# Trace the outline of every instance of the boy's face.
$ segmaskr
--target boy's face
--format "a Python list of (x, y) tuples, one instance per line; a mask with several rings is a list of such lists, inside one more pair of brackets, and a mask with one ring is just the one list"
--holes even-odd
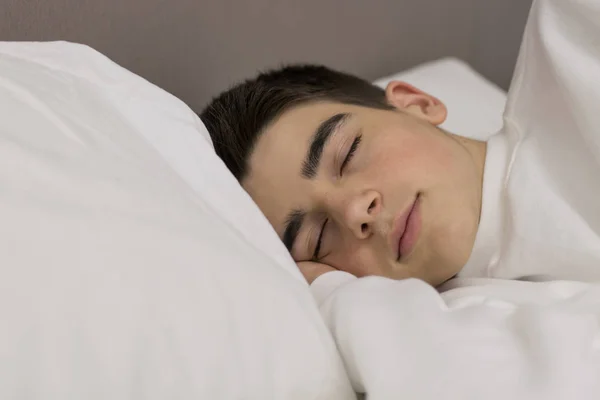
[(436, 127), (445, 119), (446, 109), (438, 100), (403, 83), (393, 82), (386, 90), (388, 101), (399, 109), (390, 111), (326, 102), (305, 104), (289, 110), (268, 126), (260, 137), (251, 156), (249, 175), (242, 183), (287, 245), (296, 262), (316, 259), (335, 268), (349, 272), (357, 276), (379, 275), (397, 279), (416, 277), (436, 286), (459, 272), (471, 253), (478, 225), (481, 203), (482, 170), (486, 144), (457, 139)]

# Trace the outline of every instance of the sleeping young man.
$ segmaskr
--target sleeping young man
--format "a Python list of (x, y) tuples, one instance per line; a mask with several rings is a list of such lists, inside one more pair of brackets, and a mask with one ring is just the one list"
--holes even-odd
[[(600, 280), (600, 0), (539, 0), (534, 2), (508, 99), (502, 130), (483, 143), (437, 128), (447, 116), (443, 102), (403, 82), (391, 82), (384, 91), (356, 77), (317, 66), (293, 66), (259, 75), (218, 96), (201, 114), (221, 158), (258, 205), (286, 245), (313, 289), (358, 388), (382, 393), (394, 384), (380, 376), (383, 368), (402, 378), (401, 393), (446, 398), (414, 371), (428, 370), (433, 374), (464, 373), (476, 378), (485, 371), (496, 374), (490, 383), (489, 374), (479, 392), (484, 398), (525, 393), (532, 398), (599, 398), (598, 301), (593, 295), (591, 314), (564, 311), (564, 301), (577, 293), (597, 292), (595, 286), (573, 284), (557, 301), (555, 285), (514, 282), (516, 288), (555, 288), (537, 298), (508, 296), (503, 283), (495, 302), (464, 303), (458, 313), (444, 313), (447, 306), (433, 287), (450, 287), (454, 281), (494, 286), (488, 280), (474, 281), (468, 278), (499, 278), (507, 280), (566, 280), (588, 282)], [(542, 307), (548, 314), (515, 314), (524, 304)], [(473, 339), (469, 348), (461, 347), (459, 337)], [(536, 361), (546, 367), (529, 376)], [(465, 308), (480, 316), (476, 319), (464, 317)], [(548, 305), (561, 303), (560, 313)], [(519, 386), (530, 392), (510, 392)], [(474, 351), (474, 343), (486, 343)]]

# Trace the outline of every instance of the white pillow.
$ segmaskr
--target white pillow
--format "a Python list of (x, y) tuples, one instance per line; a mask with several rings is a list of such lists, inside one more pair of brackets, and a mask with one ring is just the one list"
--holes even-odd
[(375, 84), (383, 88), (392, 80), (398, 80), (405, 81), (432, 95), (437, 97), (445, 103), (448, 109), (448, 116), (446, 122), (440, 126), (449, 131), (464, 136), (484, 140), (501, 129), (503, 124), (502, 118), (506, 101), (506, 93), (495, 85), (474, 71), (469, 65), (462, 61), (454, 58), (446, 58), (420, 65), (412, 69), (390, 76), (376, 80)]
[(0, 398), (59, 399), (354, 399), (338, 353), (305, 284), (267, 221), (214, 154), (206, 131), (196, 115), (180, 101), (85, 46), (63, 43), (0, 43), (0, 277)]

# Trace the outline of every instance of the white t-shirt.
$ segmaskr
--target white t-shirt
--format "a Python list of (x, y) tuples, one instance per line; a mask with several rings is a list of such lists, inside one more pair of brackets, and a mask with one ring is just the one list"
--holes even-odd
[(441, 294), (421, 281), (411, 279), (399, 281), (376, 277), (358, 279), (344, 272), (336, 271), (322, 275), (310, 286), (326, 321), (336, 341), (355, 389), (367, 392), (372, 400), (404, 398), (435, 399), (600, 399), (600, 285), (570, 282), (530, 283), (485, 278), (559, 279), (585, 281), (600, 280), (600, 0), (536, 0), (531, 12), (507, 105), (504, 130), (489, 140), (484, 177), (484, 194), (481, 220), (473, 254), (458, 278), (446, 285)]

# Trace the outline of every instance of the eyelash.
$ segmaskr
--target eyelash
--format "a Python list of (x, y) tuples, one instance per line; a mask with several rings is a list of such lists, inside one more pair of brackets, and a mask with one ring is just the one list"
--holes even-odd
[(330, 219), (326, 219), (323, 223), (320, 232), (312, 259), (313, 258), (314, 261), (320, 261), (319, 254), (321, 246), (323, 234), (326, 226), (329, 220)]
[(341, 176), (345, 168), (349, 162), (350, 162), (354, 155), (360, 144), (362, 139), (362, 135), (358, 135), (354, 140), (340, 168), (340, 176)]

